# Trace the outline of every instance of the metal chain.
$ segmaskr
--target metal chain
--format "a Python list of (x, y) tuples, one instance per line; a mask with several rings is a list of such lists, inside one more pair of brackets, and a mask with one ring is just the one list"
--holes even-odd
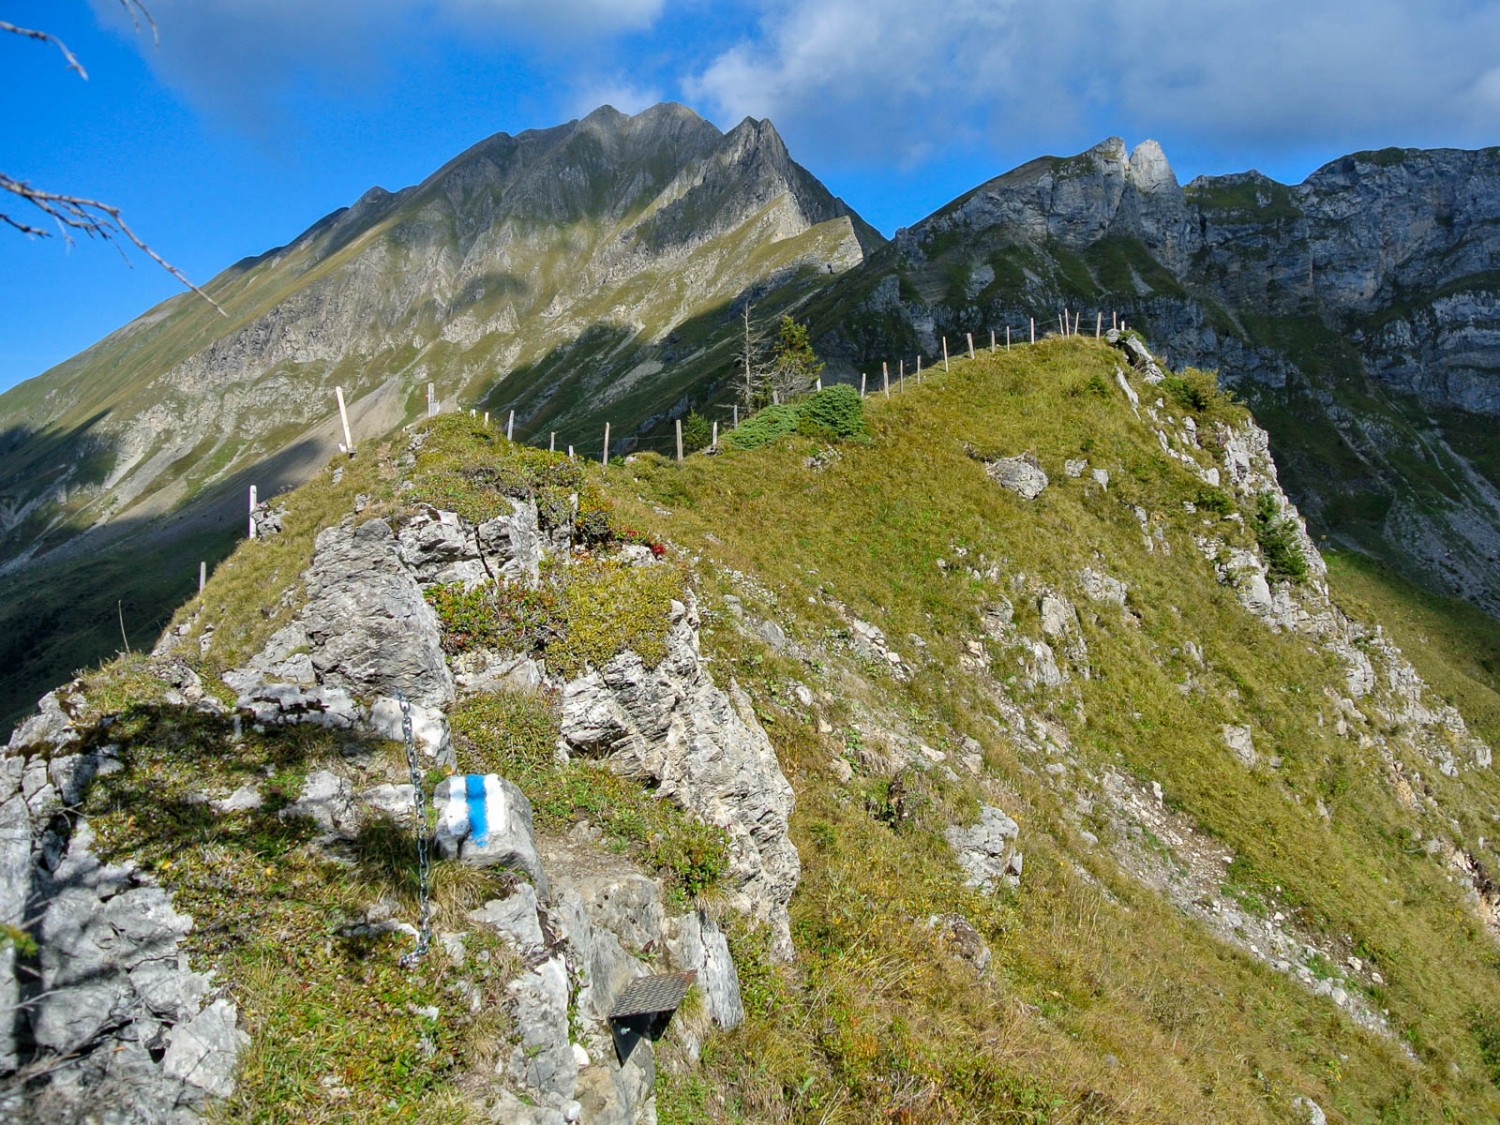
[(431, 926), (429, 892), (430, 872), (428, 837), (424, 805), (423, 778), (413, 732), (410, 703), (402, 692), (395, 694), (402, 712), (402, 730), (410, 779), (413, 790), (413, 819), (417, 845), (419, 882), (419, 923), (416, 947), (399, 958), (400, 967), (411, 968), (428, 953), (431, 942)]

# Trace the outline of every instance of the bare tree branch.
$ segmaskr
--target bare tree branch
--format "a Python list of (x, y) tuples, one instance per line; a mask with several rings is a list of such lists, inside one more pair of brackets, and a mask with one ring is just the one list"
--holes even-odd
[(15, 34), (27, 38), (54, 45), (63, 55), (68, 68), (79, 74), (85, 80), (89, 79), (87, 73), (74, 54), (61, 40), (47, 32), (17, 26), (0, 19), (0, 32)]
[[(118, 207), (95, 200), (45, 191), (0, 172), (0, 188), (35, 206), (55, 224), (64, 241), (70, 245), (74, 243), (74, 232), (115, 244), (122, 236), (184, 285), (209, 302), (222, 315), (227, 315), (222, 307), (202, 289), (193, 283), (179, 270), (164, 259), (135, 233), (123, 219)], [(0, 211), (0, 221), (29, 236), (48, 237), (53, 233)]]
[[(118, 242), (122, 236), (182, 284), (205, 299), (222, 315), (228, 316), (224, 309), (203, 290), (158, 254), (127, 225), (117, 207), (84, 197), (49, 192), (0, 172), (0, 188), (36, 207), (51, 220), (66, 243), (72, 246), (75, 232), (113, 244), (129, 262)], [(89, 77), (78, 59), (61, 40), (47, 32), (21, 27), (0, 19), (0, 33), (9, 33), (56, 46), (63, 55), (68, 67), (85, 80)], [(138, 34), (144, 24), (150, 28), (154, 43), (160, 44), (157, 26), (143, 0), (119, 0)], [(30, 237), (50, 237), (53, 232), (0, 210), (0, 223)]]

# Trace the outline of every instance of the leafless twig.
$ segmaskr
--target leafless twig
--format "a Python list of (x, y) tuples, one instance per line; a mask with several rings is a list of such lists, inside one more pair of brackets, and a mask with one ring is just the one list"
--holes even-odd
[[(184, 285), (205, 299), (225, 316), (223, 308), (201, 288), (192, 282), (178, 269), (165, 260), (133, 231), (122, 217), (119, 208), (103, 202), (82, 197), (49, 192), (0, 172), (0, 188), (33, 205), (54, 222), (64, 241), (72, 245), (74, 232), (112, 243), (123, 237)], [(30, 236), (50, 237), (53, 232), (0, 211), (0, 222)]]
[(54, 45), (63, 55), (68, 69), (75, 71), (82, 79), (87, 80), (88, 76), (86, 71), (73, 53), (61, 40), (47, 32), (17, 26), (0, 19), (0, 32), (15, 34), (27, 38)]
[[(0, 189), (34, 206), (50, 219), (66, 243), (73, 245), (75, 232), (118, 245), (120, 237), (128, 241), (182, 284), (205, 299), (222, 315), (227, 315), (222, 307), (202, 289), (164, 259), (134, 232), (123, 219), (118, 208), (97, 200), (47, 191), (0, 172)], [(64, 57), (68, 68), (87, 81), (87, 73), (72, 51), (59, 39), (48, 32), (21, 27), (0, 19), (0, 33), (9, 33), (56, 46)], [(118, 0), (138, 33), (143, 26), (150, 27), (154, 43), (159, 41), (156, 23), (142, 0)], [(52, 231), (0, 209), (0, 223), (31, 237), (51, 237)]]

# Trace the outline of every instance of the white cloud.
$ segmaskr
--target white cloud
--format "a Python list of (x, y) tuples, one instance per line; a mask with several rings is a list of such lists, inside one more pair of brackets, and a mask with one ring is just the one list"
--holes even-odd
[(1373, 135), (1393, 137), (1426, 130), (1478, 144), (1500, 142), (1500, 116), (1492, 68), (1500, 32), (1500, 2), (1491, 0), (1195, 0), (1050, 0), (926, 0), (780, 0), (765, 7), (754, 34), (724, 50), (686, 79), (687, 91), (725, 123), (745, 115), (768, 116), (797, 141), (829, 158), (865, 162), (885, 156), (912, 161), (982, 136), (1014, 146), (1063, 143), (1125, 127), (1134, 134), (1164, 132), (1219, 147), (1312, 144), (1331, 147)]
[(292, 93), (320, 83), (332, 89), (361, 91), (394, 73), (407, 59), (460, 47), (504, 57), (507, 53), (569, 59), (560, 74), (564, 86), (572, 78), (590, 78), (612, 39), (649, 30), (662, 14), (666, 0), (375, 0), (150, 0), (149, 8), (160, 30), (159, 43), (135, 32), (116, 0), (91, 0), (100, 20), (132, 36), (160, 77), (185, 91), (194, 101), (255, 127), (280, 118), (282, 100)]

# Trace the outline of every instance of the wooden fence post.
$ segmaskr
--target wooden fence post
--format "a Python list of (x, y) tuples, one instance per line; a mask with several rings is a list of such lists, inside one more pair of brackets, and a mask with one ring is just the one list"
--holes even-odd
[(515, 416), (515, 412), (513, 409), (509, 411), (506, 434), (507, 441), (513, 441), (513, 432)]
[(352, 456), (356, 453), (347, 416), (346, 404), (341, 386), (335, 386), (335, 393), (345, 440), (344, 446), (340, 450)]
[(676, 459), (680, 464), (684, 459), (684, 453), (682, 429), (682, 423), (679, 417), (675, 422), (676, 448)]
[(254, 540), (257, 536), (256, 524), (254, 518), (254, 513), (258, 504), (257, 493), (257, 486), (253, 484), (249, 486), (249, 528), (248, 537)]
[(949, 360), (948, 349), (946, 341), (946, 335), (942, 339), (942, 346), (944, 370), (945, 372), (949, 371)]
[(969, 358), (973, 360), (976, 358), (974, 350), (973, 339), (973, 334), (970, 332), (965, 334), (968, 347)]

